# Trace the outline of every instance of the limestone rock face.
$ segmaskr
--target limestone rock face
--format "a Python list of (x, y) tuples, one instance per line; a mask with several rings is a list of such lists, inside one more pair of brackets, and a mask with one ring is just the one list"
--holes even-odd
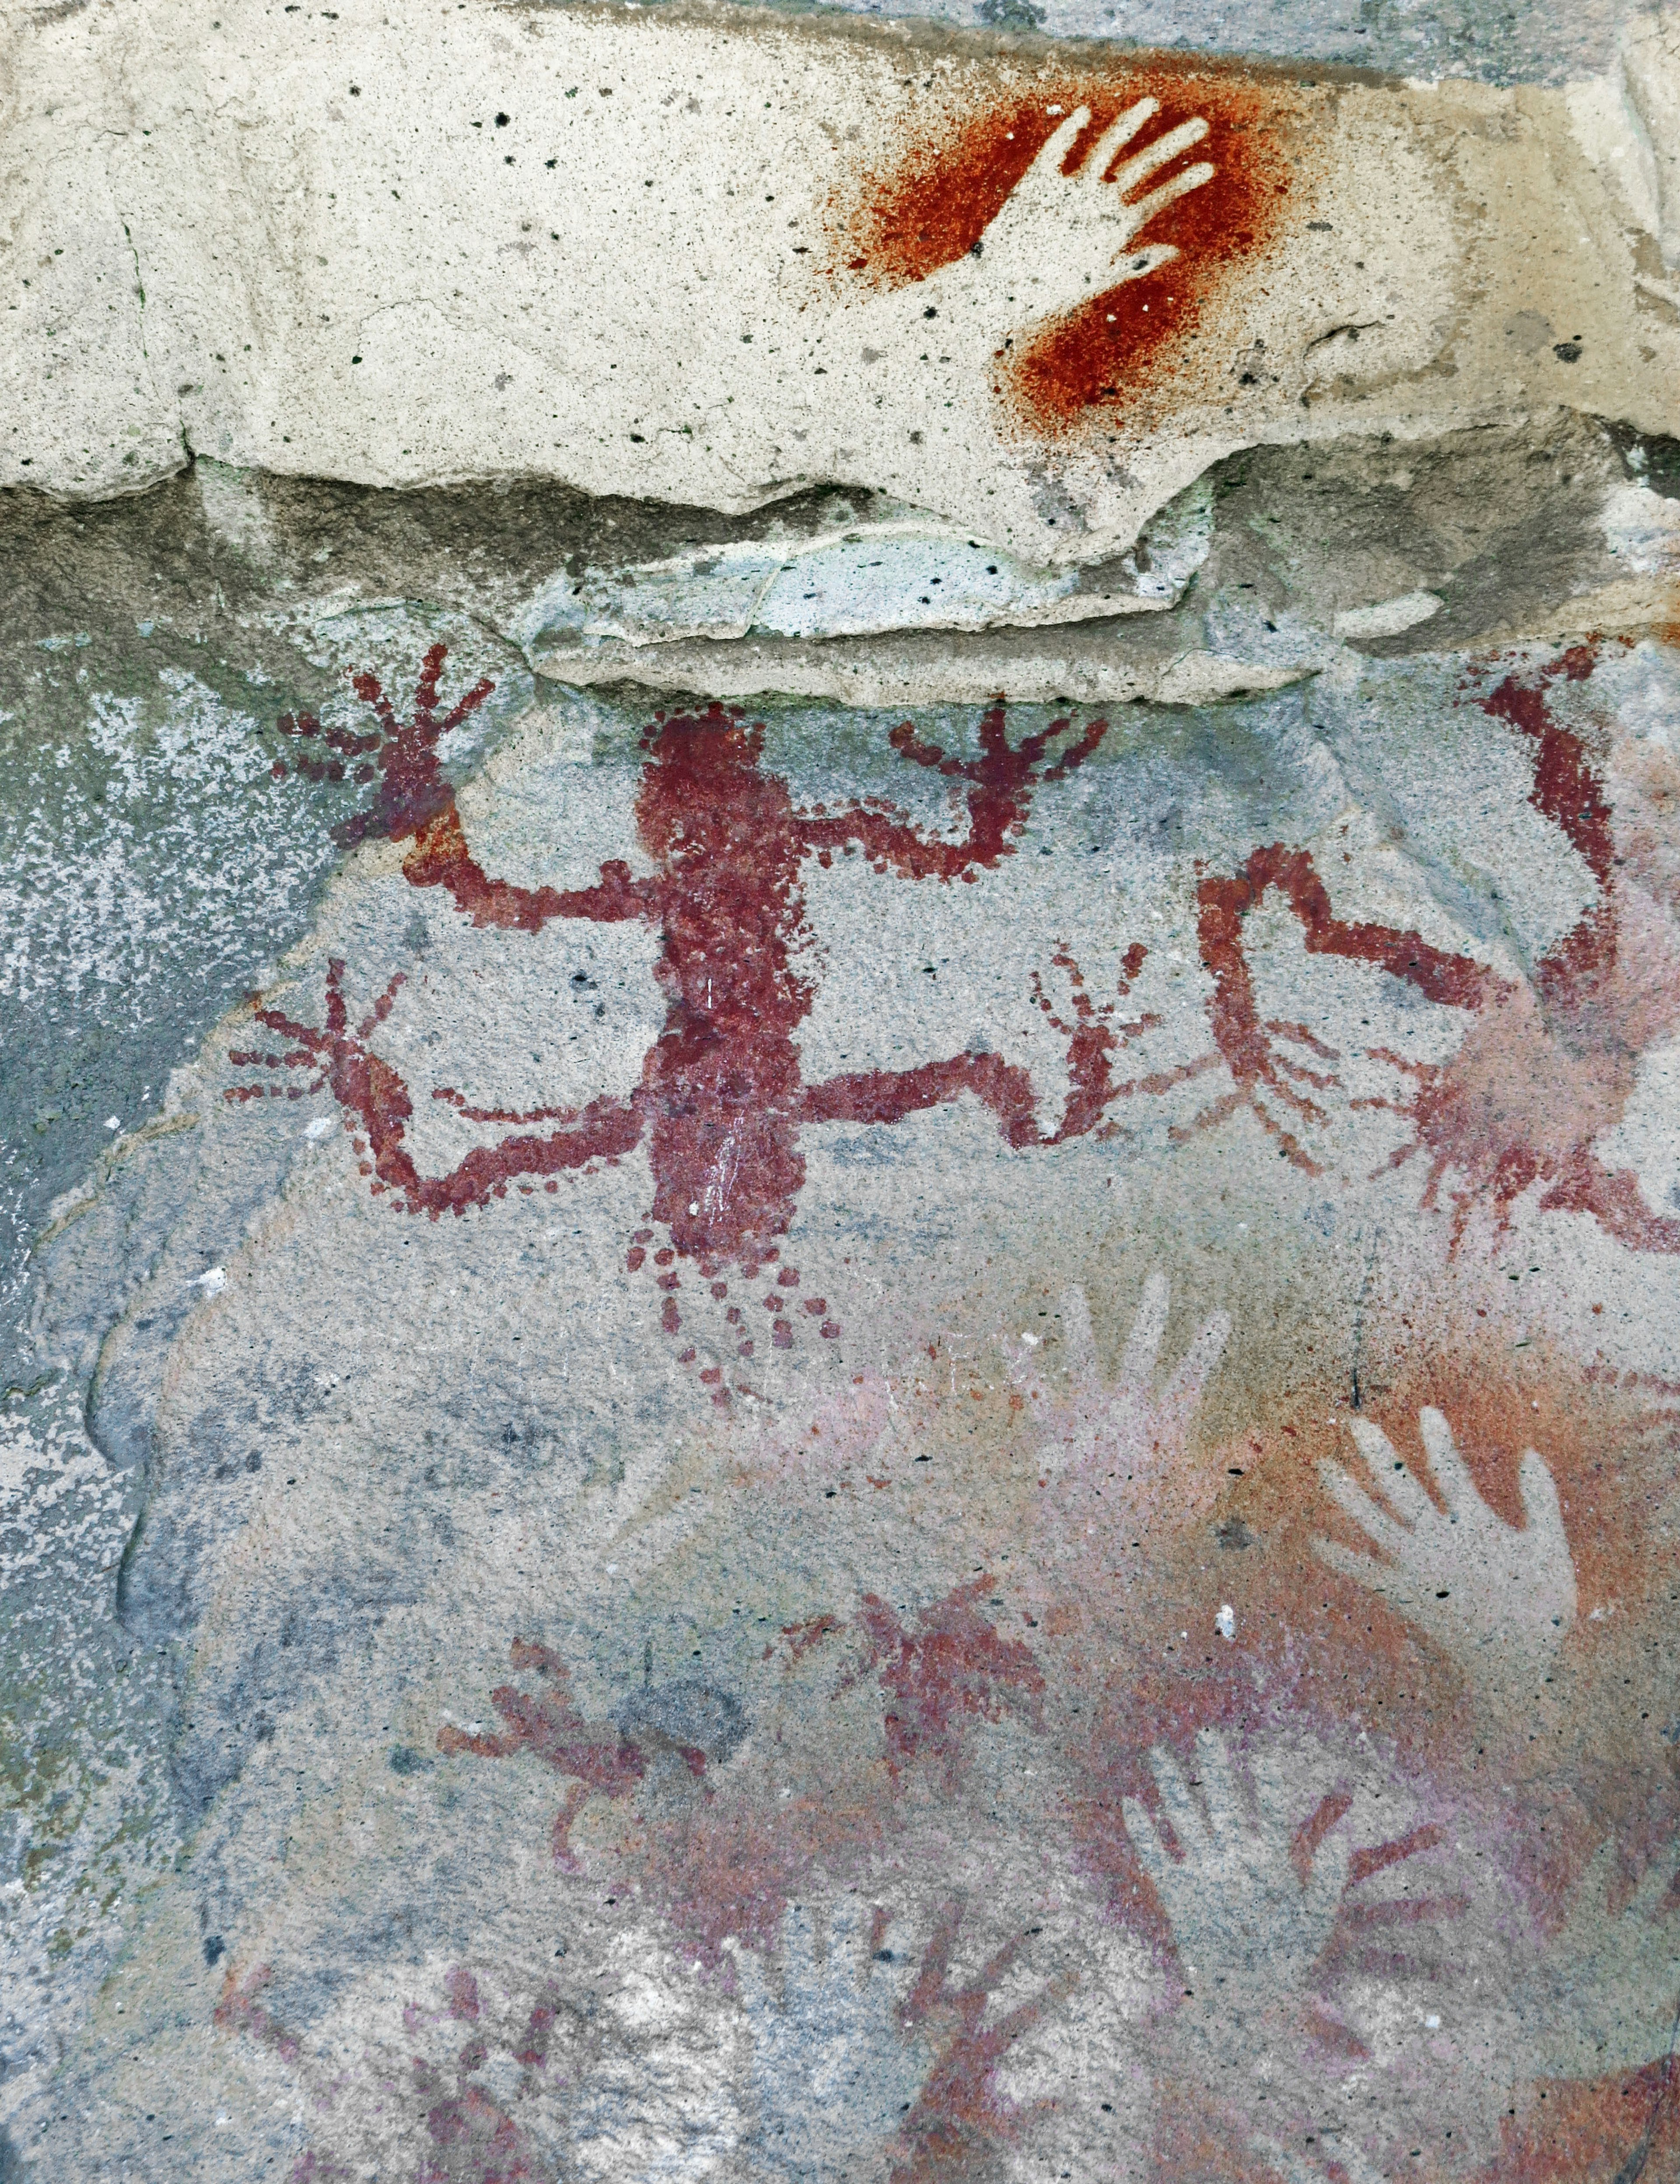
[(908, 19), (692, 8), (178, 7), (18, 11), (0, 64), (0, 1212), (3, 1224), (0, 2178), (38, 2182), (1038, 2184), (1632, 2184), (1680, 2169), (1680, 1662), (1673, 1632), (1680, 1435), (1680, 39), (1672, 13), (1046, 6)]
[(0, 479), (86, 497), (143, 486), (197, 454), (239, 466), (402, 486), (497, 474), (744, 510), (805, 485), (871, 486), (1042, 560), (1088, 560), (1128, 545), (1154, 509), (1238, 447), (1387, 431), (1407, 438), (1560, 404), (1672, 432), (1680, 364), (1672, 293), (1677, 64), (1669, 26), (1643, 18), (1608, 74), (1570, 90), (1394, 82), (1088, 47), (996, 47), (822, 17), (748, 26), (709, 14), (465, 8), (387, 20), (369, 2), (326, 12), (235, 0), (211, 23), (198, 8), (50, 11), (14, 29), (10, 248), (26, 276), (8, 345), (15, 403)]

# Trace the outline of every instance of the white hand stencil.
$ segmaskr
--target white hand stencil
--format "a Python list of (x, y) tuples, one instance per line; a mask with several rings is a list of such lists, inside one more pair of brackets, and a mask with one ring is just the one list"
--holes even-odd
[(1443, 1414), (1428, 1407), (1420, 1412), (1420, 1429), (1442, 1507), (1431, 1499), (1378, 1427), (1361, 1418), (1349, 1428), (1383, 1498), (1379, 1501), (1333, 1462), (1318, 1467), (1324, 1489), (1382, 1554), (1382, 1561), (1330, 1540), (1316, 1539), (1314, 1550), (1328, 1566), (1371, 1591), (1415, 1624), (1487, 1691), (1531, 1686), (1542, 1680), (1577, 1613), (1574, 1569), (1555, 1483), (1544, 1461), (1532, 1448), (1521, 1457), (1518, 1482), (1527, 1522), (1520, 1530), (1504, 1523), (1479, 1496)]
[(1204, 1729), (1196, 1738), (1201, 1798), (1196, 1798), (1172, 1754), (1161, 1746), (1151, 1750), (1150, 1764), (1162, 1799), (1162, 1815), (1181, 1847), (1177, 1859), (1170, 1854), (1157, 1823), (1136, 1799), (1123, 1800), (1122, 1816), (1127, 1834), (1167, 1915), (1189, 1988), (1217, 2003), (1221, 1992), (1266, 2002), (1282, 2001), (1298, 1992), (1330, 1936), (1346, 1884), (1353, 1842), (1343, 1822), (1332, 1827), (1317, 1845), (1305, 1885), (1298, 1875), (1292, 1850), (1305, 1814), (1293, 1809), (1288, 1783), (1276, 1769), (1256, 1767), (1253, 1795), (1244, 1791), (1221, 1734)]
[(1180, 255), (1171, 244), (1132, 245), (1149, 222), (1169, 205), (1211, 181), (1216, 170), (1209, 161), (1196, 162), (1141, 194), (1149, 178), (1209, 135), (1208, 121), (1199, 116), (1164, 131), (1115, 167), (1121, 151), (1133, 142), (1160, 109), (1157, 100), (1145, 97), (1122, 113), (1096, 140), (1071, 176), (1063, 168), (1091, 122), (1090, 109), (1079, 106), (1052, 132), (985, 232), (975, 256), (986, 287), (999, 298), (1012, 297), (1018, 308), (1010, 323), (1020, 324), (1072, 309), (1089, 295), (1154, 272)]

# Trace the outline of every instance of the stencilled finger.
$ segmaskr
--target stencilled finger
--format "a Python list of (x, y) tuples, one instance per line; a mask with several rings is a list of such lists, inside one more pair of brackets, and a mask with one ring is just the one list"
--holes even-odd
[(1146, 1808), (1135, 1799), (1123, 1798), (1121, 1807), (1122, 1823), (1135, 1852), (1165, 1907), (1171, 1863), (1159, 1831)]
[(1214, 1312), (1196, 1335), (1175, 1372), (1162, 1398), (1161, 1408), (1179, 1425), (1187, 1427), (1199, 1406), (1206, 1383), (1219, 1362), (1230, 1335), (1232, 1322), (1223, 1311)]
[(1363, 1419), (1348, 1420), (1349, 1430), (1382, 1496), (1407, 1525), (1414, 1527), (1438, 1513), (1433, 1503), (1386, 1435), (1372, 1423)]
[(1350, 1831), (1344, 1820), (1338, 1822), (1318, 1844), (1304, 1893), (1304, 1907), (1310, 1920), (1327, 1934), (1346, 1888), (1353, 1848)]
[(1160, 110), (1158, 100), (1147, 95), (1119, 115), (1093, 145), (1082, 170), (1083, 179), (1094, 187), (1102, 183), (1120, 151), (1135, 136), (1141, 127)]
[(1266, 2134), (1255, 2133), (1253, 2142), (1254, 2149), (1284, 2177), (1287, 2184), (1324, 2184), (1323, 2172), (1308, 2163), (1305, 2158)]
[(871, 1953), (871, 1972), (890, 1979), (900, 1992), (913, 1985), (931, 1937), (930, 1914), (926, 1908), (891, 1913), (883, 1929), (876, 1929), (871, 1914), (871, 1931), (876, 1935), (875, 1947)]
[(1083, 1288), (1076, 1284), (1069, 1290), (1063, 1299), (1064, 1339), (1070, 1378), (1085, 1388), (1099, 1384), (1098, 1360), (1088, 1302)]
[(1412, 1469), (1404, 1460), (1395, 1457), (1380, 1468), (1371, 1465), (1373, 1483), (1381, 1496), (1406, 1526), (1413, 1529), (1435, 1518), (1438, 1522), (1439, 1513)]
[(1160, 1794), (1165, 1814), (1177, 1838), (1186, 1858), (1204, 1864), (1209, 1861), (1214, 1847), (1206, 1821), (1181, 1771), (1175, 1756), (1164, 1747), (1154, 1747), (1149, 1753), (1149, 1764)]
[(1536, 1450), (1525, 1451), (1518, 1468), (1519, 1491), (1528, 1529), (1555, 1548), (1561, 1549), (1563, 1557), (1572, 1563), (1556, 1484), (1548, 1466)]
[(1599, 1846), (1589, 1863), (1579, 1885), (1568, 1923), (1571, 1928), (1579, 1927), (1594, 1936), (1608, 1918), (1609, 1892), (1619, 1865), (1614, 1838), (1607, 1837)]
[(821, 1985), (821, 1970), (817, 1953), (815, 1921), (804, 1906), (794, 1905), (784, 1915), (782, 1933), (782, 1968), (784, 1982), (790, 1992), (796, 1989), (809, 1995)]
[(872, 1921), (872, 1912), (856, 1895), (848, 1894), (834, 1906), (830, 1917), (828, 1953), (831, 1967), (842, 1966), (855, 1975), (868, 1961), (867, 1942)]
[[(1638, 1884), (1623, 1914), (1626, 1920), (1643, 1925), (1656, 1919), (1661, 1907), (1676, 1878), (1674, 1868), (1667, 1858), (1655, 1859)], [(1680, 1910), (1671, 1910), (1664, 1922), (1665, 1926), (1680, 1914)]]
[(1249, 1762), (1257, 1805), (1267, 1828), (1276, 1836), (1288, 1839), (1294, 1834), (1292, 1819), (1297, 1794), (1280, 1754), (1264, 1751)]
[(1420, 1433), (1429, 1460), (1432, 1478), (1449, 1514), (1460, 1517), (1485, 1506), (1459, 1451), (1449, 1423), (1439, 1411), (1427, 1406), (1419, 1412)]
[[(1281, 2145), (1277, 2140), (1258, 2135), (1254, 2142), (1278, 2168), (1288, 2184), (1327, 2184), (1332, 2171)], [(1348, 2184), (1383, 2184), (1379, 2174), (1356, 2148), (1338, 2145), (1335, 2159), (1338, 2176), (1345, 2176)]]
[(1393, 1518), (1382, 1512), (1373, 1500), (1341, 1467), (1329, 1459), (1321, 1459), (1317, 1468), (1321, 1486), (1349, 1519), (1382, 1550), (1399, 1563), (1405, 1559), (1411, 1535)]
[(1339, 1542), (1320, 1536), (1312, 1540), (1313, 1553), (1326, 1566), (1384, 1600), (1398, 1595), (1397, 1605), (1410, 1597), (1410, 1587), (1394, 1585), (1390, 1568), (1366, 1552), (1349, 1548)]
[(1140, 231), (1154, 217), (1168, 205), (1199, 188), (1213, 178), (1217, 170), (1210, 163), (1203, 162), (1193, 164), (1132, 205), (1129, 226), (1133, 235)]
[(1115, 287), (1143, 278), (1177, 259), (1181, 254), (1177, 246), (1163, 244), (1149, 246), (1142, 249), (1124, 249), (1115, 256), (1113, 277), (1107, 285)]
[(1042, 1414), (1049, 1406), (1047, 1385), (1032, 1354), (1024, 1348), (1018, 1350), (1011, 1346), (1008, 1353), (1008, 1369), (1010, 1379), (1026, 1399), (1030, 1410), (1035, 1408)]
[(1138, 1387), (1146, 1393), (1152, 1390), (1160, 1345), (1165, 1333), (1170, 1303), (1170, 1288), (1165, 1276), (1155, 1270), (1148, 1278), (1127, 1337), (1119, 1370), (1119, 1385)]
[(1060, 177), (1065, 161), (1074, 145), (1091, 119), (1089, 108), (1081, 105), (1062, 121), (1042, 147), (1028, 171), (1029, 175)]
[(1371, 1420), (1363, 1418), (1353, 1418), (1346, 1421), (1349, 1430), (1364, 1459), (1373, 1473), (1380, 1475), (1399, 1460), (1398, 1452), (1384, 1431)]
[(1216, 1847), (1227, 1852), (1237, 1847), (1251, 1828), (1235, 1765), (1223, 1736), (1215, 1730), (1199, 1730), (1196, 1741), (1199, 1771), (1206, 1804), (1209, 1829)]
[[(1286, 2180), (1286, 2184), (1327, 2184), (1332, 2172), (1264, 2134), (1256, 2134), (1254, 2143)], [(1383, 2184), (1378, 2173), (1356, 2149), (1339, 2145), (1334, 2157), (1337, 2176), (1345, 2176), (1349, 2184)]]
[(1204, 118), (1196, 117), (1170, 130), (1125, 162), (1113, 176), (1113, 186), (1122, 196), (1127, 196), (1149, 176), (1208, 136), (1210, 128)]
[[(1327, 2184), (1332, 2172), (1264, 2133), (1255, 2133), (1253, 2144), (1286, 2180), (1286, 2184)], [(1339, 2145), (1335, 2158), (1338, 2177), (1344, 2174), (1348, 2184), (1383, 2184), (1378, 2173), (1356, 2149)]]
[(757, 1953), (743, 1946), (733, 1936), (725, 1945), (734, 1961), (737, 1993), (743, 2007), (754, 2017), (760, 2016), (767, 2006), (768, 1991), (764, 1966)]

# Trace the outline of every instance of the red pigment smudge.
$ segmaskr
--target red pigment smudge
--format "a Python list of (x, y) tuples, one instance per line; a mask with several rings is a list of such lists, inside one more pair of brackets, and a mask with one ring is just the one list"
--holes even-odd
[(299, 2158), (288, 2174), (288, 2184), (351, 2184), (352, 2171), (335, 2157), (310, 2149)]
[(976, 1602), (990, 1592), (993, 1580), (986, 1575), (954, 1591), (924, 1614), (916, 1630), (909, 1632), (886, 1603), (872, 1594), (864, 1596), (859, 1621), (871, 1646), (864, 1664), (845, 1682), (876, 1672), (887, 1695), (885, 1719), (887, 1764), (895, 1783), (911, 1764), (922, 1764), (947, 1791), (954, 1790), (960, 1766), (964, 1731), (970, 1720), (999, 1721), (1006, 1711), (1024, 1713), (1036, 1727), (1045, 1684), (1034, 1655), (1024, 1643), (1001, 1639), (993, 1627), (976, 1613)]
[(222, 1990), (212, 2014), (217, 2029), (252, 2037), (274, 2050), (285, 2062), (296, 2064), (303, 2053), (299, 2042), (258, 1998), (273, 1979), (271, 1965), (256, 1965), (242, 1981), (231, 1963), (224, 1976)]
[(827, 1636), (839, 1631), (843, 1627), (838, 1619), (832, 1614), (825, 1613), (798, 1624), (782, 1627), (782, 1635), (787, 1641), (790, 1663), (796, 1665), (805, 1653)]
[(1633, 2184), (1640, 2178), (1655, 2181), (1680, 2173), (1680, 2072), (1672, 2054), (1661, 2062), (1590, 2081), (1552, 2081), (1527, 2098), (1521, 2115), (1501, 2124), (1502, 2147), (1499, 2158), (1476, 2171), (1471, 2184), (1505, 2184), (1505, 2180), (1521, 2179), (1521, 2184), (1577, 2184), (1586, 2178), (1608, 2184)]
[[(655, 975), (667, 1000), (667, 1017), (633, 1093), (571, 1109), (476, 1107), (450, 1087), (431, 1095), (471, 1120), (508, 1126), (510, 1134), (469, 1153), (446, 1175), (422, 1176), (405, 1143), (414, 1106), (404, 1079), (369, 1044), (396, 1000), (400, 972), (352, 1033), (340, 960), (328, 968), (325, 1027), (304, 1025), (274, 1008), (257, 1008), (256, 1022), (292, 1044), (284, 1052), (237, 1052), (235, 1065), (313, 1072), (288, 1098), (330, 1088), (393, 1206), (433, 1217), (483, 1206), (519, 1178), (577, 1171), (645, 1144), (655, 1180), (652, 1215), (671, 1240), (654, 1264), (694, 1259), (708, 1283), (729, 1262), (751, 1278), (777, 1256), (805, 1178), (798, 1134), (808, 1122), (891, 1123), (968, 1094), (991, 1107), (1011, 1146), (1055, 1145), (1094, 1128), (1114, 1096), (1113, 1053), (1147, 1026), (1110, 1027), (1113, 1003), (1095, 1004), (1065, 949), (1054, 959), (1073, 981), (1072, 1022), (1052, 1017), (1069, 1041), (1071, 1088), (1060, 1126), (1041, 1132), (1031, 1075), (992, 1054), (967, 1053), (909, 1070), (857, 1072), (813, 1086), (803, 1083), (796, 1033), (814, 1000), (793, 959), (808, 933), (801, 870), (806, 858), (863, 854), (875, 870), (916, 881), (971, 881), (1011, 855), (1040, 783), (1062, 781), (1099, 748), (1108, 723), (1058, 721), (1011, 745), (1000, 701), (982, 717), (978, 757), (960, 759), (921, 740), (908, 722), (891, 732), (891, 746), (912, 765), (937, 772), (963, 796), (968, 831), (955, 842), (926, 834), (882, 798), (832, 811), (797, 808), (785, 781), (761, 770), (763, 730), (723, 707), (657, 716), (641, 742), (647, 756), (635, 806), (639, 838), (656, 871), (637, 880), (621, 861), (608, 861), (592, 886), (528, 889), (488, 877), (471, 855), (436, 744), (488, 694), (481, 682), (446, 715), (437, 709), (444, 647), (426, 653), (410, 721), (402, 723), (372, 676), (354, 684), (380, 723), (380, 736), (327, 740), (375, 754), (381, 786), (374, 806), (337, 831), (346, 844), (377, 833), (411, 844), (402, 868), (411, 886), (442, 889), (473, 924), (535, 933), (554, 918), (654, 924), (663, 942)], [(680, 1273), (661, 1273), (661, 1327), (675, 1337), (683, 1326)], [(640, 1268), (652, 1231), (637, 1231), (626, 1265)], [(229, 1099), (282, 1095), (276, 1087), (238, 1086)], [(793, 1321), (776, 1319), (772, 1346), (792, 1346)], [(1123, 994), (1145, 953), (1138, 944), (1129, 952)], [(798, 1287), (798, 1268), (780, 1268), (778, 1286)], [(838, 1322), (821, 1316), (821, 1337), (837, 1339)], [(321, 734), (309, 719), (286, 733)]]
[(1209, 135), (1149, 179), (1152, 188), (1191, 163), (1211, 161), (1215, 176), (1158, 214), (1136, 239), (1140, 245), (1172, 243), (1181, 254), (1156, 274), (1103, 291), (1040, 332), (1015, 354), (1012, 393), (1039, 430), (1063, 428), (1094, 404), (1132, 408), (1193, 372), (1200, 373), (1193, 338), (1210, 306), (1276, 238), (1294, 175), (1288, 146), (1306, 110), (1299, 92), (1238, 73), (1156, 56), (1110, 75), (1058, 74), (1036, 78), (1031, 96), (1008, 95), (910, 138), (892, 173), (866, 179), (853, 207), (837, 209), (836, 268), (887, 289), (913, 284), (973, 249), (1059, 122), (1048, 109), (1088, 107), (1092, 118), (1063, 169), (1075, 172), (1099, 134), (1124, 110), (1147, 95), (1160, 103), (1147, 135), (1117, 155), (1116, 164), (1158, 135), (1199, 115), (1209, 122)]

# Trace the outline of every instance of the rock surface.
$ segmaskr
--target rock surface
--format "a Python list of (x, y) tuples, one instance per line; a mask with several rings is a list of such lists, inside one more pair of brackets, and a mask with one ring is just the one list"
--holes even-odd
[(1672, 14), (1016, 4), (911, 23), (701, 9), (179, 8), (19, 12), (0, 78), (8, 313), (0, 531), (0, 1088), (5, 1414), (0, 1440), (0, 2179), (157, 2182), (1116, 2184), (1634, 2184), (1680, 2167), (1680, 1659), (1674, 1636), (1680, 1461), (1680, 52)]
[(830, 15), (739, 26), (714, 12), (460, 8), (390, 22), (370, 0), (333, 12), (230, 0), (221, 18), (157, 0), (142, 14), (84, 8), (20, 19), (13, 35), (10, 246), (21, 276), (8, 345), (14, 401), (0, 481), (91, 496), (144, 485), (197, 452), (239, 466), (405, 486), (500, 473), (745, 510), (801, 486), (867, 484), (1038, 560), (1096, 560), (1126, 548), (1155, 509), (1238, 447), (1387, 431), (1409, 437), (1560, 404), (1672, 432), (1680, 423), (1672, 135), (1680, 75), (1672, 30), (1656, 25), (1624, 40), (1616, 71), (1569, 89), (1388, 82), (1052, 44), (999, 53), (945, 30), (871, 29)]

